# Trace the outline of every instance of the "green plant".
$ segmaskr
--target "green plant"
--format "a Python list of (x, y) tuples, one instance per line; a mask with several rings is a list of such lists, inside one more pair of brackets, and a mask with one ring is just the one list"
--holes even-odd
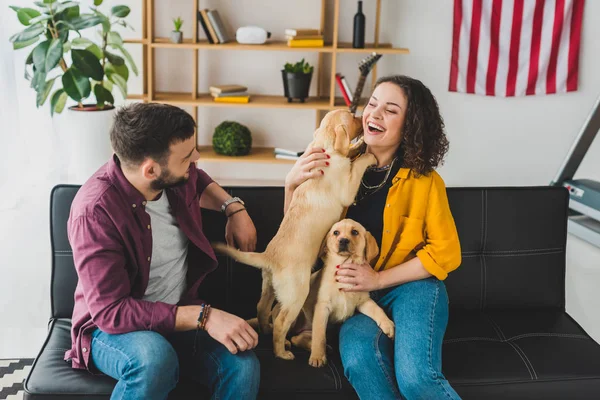
[(305, 62), (304, 57), (301, 61), (297, 62), (294, 64), (290, 63), (286, 63), (284, 67), (285, 72), (294, 73), (299, 73), (308, 74), (313, 72), (314, 67), (312, 66), (307, 62)]
[(179, 17), (175, 18), (177, 19), (173, 19), (174, 27), (175, 28), (174, 31), (176, 32), (180, 32), (181, 27), (183, 23), (183, 20)]
[[(31, 82), (31, 87), (37, 92), (36, 107), (42, 107), (53, 88), (55, 82), (59, 77), (63, 87), (57, 90), (51, 95), (50, 114), (62, 112), (68, 97), (76, 101), (79, 107), (83, 108), (82, 101), (94, 93), (97, 107), (101, 109), (107, 105), (111, 107), (115, 104), (112, 92), (114, 85), (118, 87), (125, 99), (127, 95), (127, 82), (129, 75), (129, 67), (137, 76), (138, 70), (129, 52), (124, 48), (123, 41), (118, 32), (112, 31), (114, 25), (129, 26), (124, 19), (130, 12), (129, 7), (121, 5), (112, 7), (109, 17), (97, 9), (103, 0), (94, 0), (94, 7), (90, 7), (91, 13), (81, 14), (79, 3), (75, 1), (42, 0), (33, 2), (39, 10), (23, 7), (9, 6), (15, 11), (20, 22), (28, 28), (10, 37), (14, 49), (18, 50), (38, 43), (26, 59), (25, 78)], [(82, 37), (80, 31), (101, 24), (99, 44)], [(70, 32), (74, 32), (77, 36), (70, 40)], [(123, 57), (108, 50), (117, 50)]]
[(237, 122), (231, 121), (224, 121), (217, 126), (213, 135), (213, 148), (216, 153), (231, 156), (239, 156), (249, 154), (252, 143), (251, 131), (245, 126)]

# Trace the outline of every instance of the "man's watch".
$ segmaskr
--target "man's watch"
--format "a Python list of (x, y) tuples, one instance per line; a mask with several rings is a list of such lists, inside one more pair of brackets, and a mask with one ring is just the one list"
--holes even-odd
[(225, 201), (221, 207), (221, 211), (224, 213), (227, 207), (231, 204), (235, 202), (238, 202), (242, 204), (242, 205), (246, 205), (245, 204), (239, 197), (233, 197)]

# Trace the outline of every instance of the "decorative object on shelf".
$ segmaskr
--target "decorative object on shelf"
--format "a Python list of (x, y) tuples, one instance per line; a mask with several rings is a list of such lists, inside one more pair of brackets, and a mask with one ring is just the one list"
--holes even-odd
[(236, 42), (243, 44), (264, 44), (271, 36), (271, 32), (266, 31), (265, 29), (257, 26), (245, 26), (237, 29), (236, 34)]
[(274, 148), (274, 154), (276, 159), (291, 160), (298, 160), (304, 153), (303, 149), (299, 151), (295, 150), (291, 150), (282, 148)]
[(344, 76), (339, 73), (336, 73), (335, 78), (342, 95), (347, 106), (350, 107), (353, 99), (353, 95), (348, 85)]
[(358, 1), (358, 10), (354, 17), (353, 26), (353, 48), (365, 48), (365, 16), (362, 11), (362, 1)]
[[(109, 138), (109, 130), (113, 122), (115, 101), (112, 92), (116, 85), (124, 98), (127, 98), (127, 83), (130, 68), (137, 76), (138, 70), (119, 33), (111, 29), (116, 25), (130, 27), (125, 19), (130, 13), (129, 7), (121, 5), (113, 6), (108, 16), (95, 7), (90, 7), (92, 13), (80, 13), (80, 4), (73, 1), (35, 1), (38, 9), (11, 6), (26, 29), (10, 37), (14, 50), (25, 48), (37, 43), (27, 58), (25, 68), (25, 78), (31, 81), (31, 87), (37, 92), (36, 105), (40, 108), (50, 97), (50, 112), (54, 116), (55, 130), (62, 145), (58, 147), (62, 153), (61, 159), (65, 165), (66, 183), (82, 183), (110, 158), (112, 151)], [(101, 39), (98, 44), (81, 36), (80, 31), (100, 25), (99, 35)], [(60, 116), (54, 115), (62, 112), (69, 98), (77, 104), (67, 107), (69, 112)], [(50, 94), (56, 82), (62, 82), (62, 87)], [(103, 0), (95, 0), (93, 5), (100, 6)]]
[(181, 31), (181, 27), (183, 23), (183, 21), (180, 17), (176, 17), (178, 18), (173, 19), (174, 26), (174, 30), (171, 33), (171, 41), (174, 43), (182, 43), (183, 39), (183, 34)]
[(304, 103), (309, 94), (310, 85), (314, 67), (307, 63), (304, 59), (294, 64), (286, 63), (282, 71), (282, 75), (284, 88), (284, 95), (290, 103), (294, 99), (298, 99), (303, 103)]
[(210, 44), (217, 44), (231, 42), (232, 38), (229, 32), (220, 16), (220, 15), (216, 9), (210, 10), (205, 8), (200, 10), (198, 15), (198, 19), (205, 34)]
[(250, 130), (246, 126), (234, 121), (224, 121), (215, 128), (212, 141), (214, 151), (218, 154), (230, 156), (239, 156), (248, 155), (250, 152), (252, 144), (252, 138)]
[(248, 103), (250, 99), (246, 86), (235, 84), (227, 84), (225, 85), (220, 85), (210, 86), (209, 90), (212, 97), (215, 102), (220, 103)]
[(378, 61), (383, 55), (373, 52), (371, 55), (363, 59), (359, 64), (359, 68), (360, 74), (358, 82), (354, 93), (352, 96), (353, 98), (350, 107), (350, 113), (355, 114), (360, 101), (361, 96), (367, 76)]
[(323, 36), (318, 29), (310, 29), (304, 28), (302, 29), (285, 29), (285, 36), (287, 40), (287, 45), (290, 47), (323, 47), (324, 43)]

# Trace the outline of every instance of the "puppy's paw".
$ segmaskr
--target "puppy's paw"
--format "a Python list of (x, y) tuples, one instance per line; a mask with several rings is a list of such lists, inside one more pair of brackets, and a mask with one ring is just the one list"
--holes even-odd
[(321, 355), (314, 355), (312, 352), (311, 355), (309, 359), (309, 365), (313, 367), (319, 368), (325, 366), (327, 363), (327, 358), (325, 354)]
[(392, 321), (388, 319), (388, 320), (382, 322), (379, 326), (383, 333), (391, 339), (393, 339), (395, 334), (395, 327)]
[(289, 351), (284, 351), (284, 352), (279, 354), (275, 354), (276, 357), (286, 360), (294, 360), (295, 357), (293, 353), (292, 352), (288, 350)]

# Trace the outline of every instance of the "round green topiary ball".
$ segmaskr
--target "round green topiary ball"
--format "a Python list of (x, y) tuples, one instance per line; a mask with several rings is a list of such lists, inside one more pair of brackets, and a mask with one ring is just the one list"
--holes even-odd
[(230, 156), (237, 156), (246, 155), (250, 153), (252, 142), (251, 132), (247, 127), (239, 123), (232, 121), (224, 121), (217, 126), (213, 135), (213, 149), (218, 154)]

